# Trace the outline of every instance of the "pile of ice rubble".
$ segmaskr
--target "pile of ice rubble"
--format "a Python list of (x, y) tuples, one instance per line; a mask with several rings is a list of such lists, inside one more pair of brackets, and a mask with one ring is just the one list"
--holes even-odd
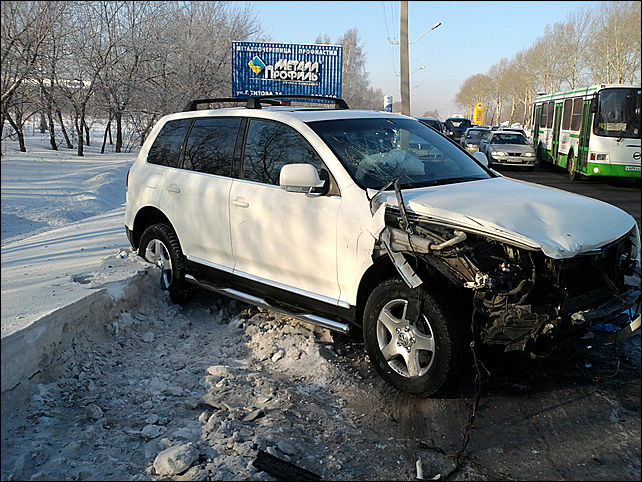
[(151, 286), (136, 312), (125, 312), (92, 339), (76, 339), (69, 360), (39, 390), (26, 409), (27, 422), (11, 432), (2, 463), (3, 480), (105, 479), (242, 480), (272, 480), (271, 476), (252, 466), (259, 449), (330, 479), (368, 477), (377, 473), (360, 443), (373, 444), (358, 426), (359, 415), (347, 400), (365, 399), (373, 384), (363, 377), (371, 377), (362, 347), (347, 340), (336, 342), (329, 331), (304, 324), (291, 318), (205, 293), (183, 308), (171, 304), (159, 289)]

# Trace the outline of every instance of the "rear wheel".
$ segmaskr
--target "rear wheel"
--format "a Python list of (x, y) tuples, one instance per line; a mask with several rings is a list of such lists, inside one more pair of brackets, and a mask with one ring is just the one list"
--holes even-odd
[(435, 394), (454, 378), (466, 354), (467, 342), (465, 318), (446, 311), (446, 307), (423, 288), (411, 290), (401, 279), (391, 279), (382, 283), (371, 293), (364, 310), (363, 333), (366, 349), (375, 369), (384, 380), (396, 388), (414, 396), (425, 397)]
[(164, 223), (160, 223), (148, 227), (142, 234), (139, 252), (142, 257), (160, 268), (160, 284), (161, 288), (168, 291), (170, 298), (174, 303), (181, 304), (185, 303), (188, 299), (191, 291), (185, 279), (185, 260), (177, 237), (172, 227)]

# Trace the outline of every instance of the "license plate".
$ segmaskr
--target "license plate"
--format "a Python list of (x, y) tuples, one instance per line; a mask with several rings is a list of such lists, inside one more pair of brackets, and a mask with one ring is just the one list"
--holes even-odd
[(639, 172), (641, 169), (641, 167), (639, 166), (625, 166), (625, 171), (634, 171)]
[(514, 158), (509, 158), (509, 162), (519, 163), (523, 162), (523, 159), (519, 158), (518, 158), (512, 157)]

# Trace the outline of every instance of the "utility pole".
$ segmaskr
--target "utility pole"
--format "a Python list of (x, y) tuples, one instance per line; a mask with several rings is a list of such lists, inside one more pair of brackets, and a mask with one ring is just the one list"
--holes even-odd
[(408, 1), (400, 1), (400, 84), (401, 106), (401, 113), (410, 116), (410, 98), (409, 75), (409, 54), (408, 31)]

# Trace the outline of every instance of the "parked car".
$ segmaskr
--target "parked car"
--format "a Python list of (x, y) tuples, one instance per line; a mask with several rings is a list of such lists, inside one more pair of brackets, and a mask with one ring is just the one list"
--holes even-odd
[(471, 127), (471, 121), (468, 119), (460, 117), (450, 117), (445, 122), (445, 131), (446, 135), (454, 141), (460, 143), (463, 136), (468, 128)]
[[(343, 333), (360, 333), (373, 367), (391, 386), (417, 396), (430, 396), (457, 378), (470, 350), (471, 316), (478, 343), (534, 352), (565, 336), (584, 333), (593, 323), (612, 322), (624, 326), (623, 312), (640, 303), (640, 235), (634, 218), (614, 206), (579, 195), (506, 178), (487, 167), (484, 153), (471, 154), (417, 120), (392, 113), (350, 110), (342, 99), (335, 99), (337, 109), (264, 105), (279, 98), (249, 98), (245, 107), (197, 110), (198, 105), (212, 101), (192, 101), (184, 111), (162, 117), (151, 131), (127, 176), (125, 222), (128, 239), (138, 254), (159, 267), (161, 285), (175, 303), (186, 303), (194, 286), (292, 315), (304, 321)], [(518, 136), (497, 132), (493, 136)]]
[(467, 129), (465, 134), (462, 139), (461, 144), (466, 150), (470, 152), (474, 152), (479, 150), (479, 144), (484, 137), (488, 136), (491, 132), (489, 128), (476, 127), (472, 127)]
[(532, 171), (535, 164), (536, 157), (535, 150), (524, 135), (516, 131), (500, 130), (498, 131), (493, 131), (479, 142), (479, 151), (485, 154), (491, 166), (520, 166)]
[(445, 130), (444, 124), (438, 119), (434, 118), (418, 118), (419, 121), (424, 124), (442, 134), (444, 134)]

